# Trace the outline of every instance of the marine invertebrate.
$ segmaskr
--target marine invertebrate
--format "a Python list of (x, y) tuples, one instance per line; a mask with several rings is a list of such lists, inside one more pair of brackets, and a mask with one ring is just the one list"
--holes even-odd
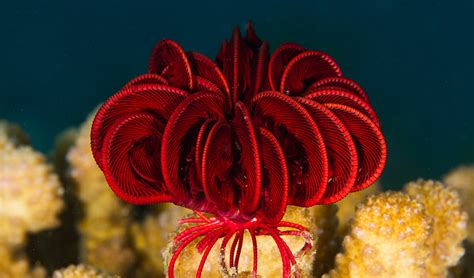
[(130, 228), (131, 220), (129, 216), (130, 208), (126, 203), (116, 197), (108, 188), (107, 183), (100, 170), (93, 159), (90, 144), (90, 130), (94, 113), (92, 113), (79, 129), (74, 145), (70, 149), (66, 158), (69, 165), (69, 174), (75, 184), (75, 192), (81, 204), (82, 210), (82, 217), (78, 226), (81, 235), (80, 254), (83, 262), (96, 266), (118, 275), (124, 275), (128, 273), (134, 263), (135, 259), (130, 240)]
[[(280, 277), (282, 272), (278, 247), (270, 235), (256, 237), (258, 257), (258, 277)], [(317, 230), (318, 218), (323, 219), (322, 215), (326, 216), (328, 211), (326, 206), (318, 206), (311, 208), (301, 208), (293, 206), (288, 206), (287, 210), (282, 220), (297, 224), (306, 227), (311, 231)], [(201, 254), (194, 252), (200, 240), (196, 239), (183, 249), (182, 253), (176, 263), (175, 272), (175, 277), (191, 277), (196, 275), (201, 259)], [(220, 238), (212, 248), (202, 269), (202, 277), (228, 277), (229, 275), (220, 263), (220, 248), (222, 245), (223, 238)], [(239, 261), (239, 270), (238, 277), (256, 277), (252, 275), (253, 263), (253, 245), (250, 233), (246, 231), (243, 236), (241, 251)], [(316, 243), (310, 250), (303, 255), (296, 258), (297, 263), (302, 277), (313, 277), (313, 265), (316, 248)], [(288, 235), (283, 235), (282, 238), (291, 250), (298, 250), (306, 244), (305, 239)], [(172, 240), (168, 245), (167, 249), (164, 254), (167, 265), (174, 254), (174, 245)], [(186, 223), (179, 226), (178, 232), (194, 226), (192, 223)], [(226, 250), (226, 257), (230, 257), (230, 250)]]
[(160, 212), (149, 213), (142, 222), (134, 222), (131, 231), (133, 245), (138, 257), (138, 263), (137, 268), (134, 272), (133, 275), (137, 277), (162, 277), (165, 271), (162, 255), (166, 246), (169, 241), (172, 234), (176, 229), (178, 225), (178, 220), (186, 216), (188, 216), (193, 212), (187, 209), (169, 204), (165, 204), (160, 207)]
[(107, 183), (101, 171), (98, 167), (93, 158), (90, 143), (90, 130), (95, 113), (95, 111), (93, 111), (79, 129), (75, 142), (67, 154), (68, 169), (69, 175), (75, 183), (76, 193), (79, 199), (83, 203), (84, 214), (88, 217), (96, 219), (108, 219), (115, 216), (119, 218), (128, 213), (129, 207), (126, 203), (117, 198), (107, 187)]
[(357, 205), (361, 203), (370, 195), (378, 193), (381, 191), (378, 182), (365, 189), (350, 194), (345, 198), (336, 203), (338, 208), (337, 212), (337, 216), (339, 221), (339, 224), (337, 230), (337, 234), (343, 238), (349, 231), (350, 225), (350, 221), (353, 219)]
[(462, 202), (462, 208), (468, 213), (467, 230), (467, 240), (464, 242), (465, 254), (462, 258), (460, 264), (453, 270), (455, 277), (472, 277), (474, 274), (474, 267), (472, 263), (474, 259), (474, 203), (471, 201), (474, 200), (474, 165), (463, 165), (451, 170), (443, 179), (444, 183), (450, 188), (458, 192)]
[(405, 187), (404, 191), (424, 206), (426, 214), (432, 218), (432, 231), (429, 236), (426, 243), (431, 250), (430, 255), (426, 261), (426, 266), (429, 277), (446, 277), (448, 273), (448, 268), (456, 265), (465, 252), (461, 242), (466, 238), (467, 233), (466, 229), (467, 215), (461, 208), (461, 202), (458, 194), (454, 190), (446, 188), (442, 183), (430, 180), (424, 180), (420, 179), (416, 181), (408, 183)]
[[(69, 166), (67, 160), (67, 155), (70, 150), (74, 145), (78, 137), (78, 128), (68, 128), (62, 132), (57, 136), (54, 144), (53, 151), (51, 154), (51, 159), (53, 163), (55, 170), (59, 174), (61, 179), (66, 180), (70, 179), (68, 173)], [(73, 191), (68, 189), (65, 191)]]
[(368, 197), (364, 203), (358, 206), (349, 235), (344, 238), (343, 244), (344, 252), (336, 255), (336, 267), (328, 274), (322, 277), (425, 277), (426, 271), (424, 264), (430, 253), (430, 249), (426, 243), (431, 233), (431, 217), (425, 213), (423, 205), (408, 195), (400, 192), (387, 192)]
[(81, 239), (80, 254), (82, 261), (86, 262), (112, 273), (115, 273), (126, 276), (130, 271), (135, 261), (135, 255), (133, 251), (129, 237), (129, 218), (123, 217), (125, 219), (104, 219), (101, 223), (98, 219), (86, 218), (81, 222), (79, 228), (81, 232)]
[(12, 248), (24, 244), (26, 240), (26, 235), (28, 232), (35, 233), (47, 229), (55, 227), (59, 225), (58, 216), (64, 206), (62, 198), (63, 189), (56, 174), (52, 172), (52, 167), (47, 163), (44, 156), (27, 145), (17, 145), (18, 141), (13, 140), (11, 136), (2, 132), (8, 129), (0, 128), (0, 227), (0, 245), (8, 246)]
[(53, 273), (53, 278), (105, 278), (120, 277), (115, 275), (111, 275), (101, 270), (95, 268), (91, 266), (81, 264), (79, 265), (71, 265), (65, 268), (57, 270)]
[[(239, 29), (235, 29), (229, 42), (224, 42), (214, 62), (198, 52), (185, 52), (175, 41), (163, 40), (154, 47), (149, 64), (149, 73), (133, 79), (100, 108), (94, 120), (91, 134), (93, 155), (113, 191), (124, 200), (136, 204), (168, 202), (195, 210), (197, 217), (182, 219), (181, 224), (191, 223), (197, 225), (183, 231), (175, 237), (175, 250), (169, 264), (168, 275), (173, 278), (174, 265), (182, 250), (197, 238), (201, 238), (196, 247), (203, 255), (197, 273), (198, 277), (213, 246), (222, 237), (222, 258), (229, 243), (231, 247), (229, 265), (232, 271), (237, 269), (245, 232), (249, 232), (253, 246), (254, 260), (253, 275), (257, 275), (257, 235), (268, 235), (274, 240), (281, 255), (283, 276), (288, 277), (294, 270), (298, 276), (295, 256), (281, 236), (288, 235), (297, 236), (307, 240), (302, 253), (310, 249), (313, 243), (306, 227), (282, 220), (287, 205), (306, 207), (336, 202), (351, 192), (363, 189), (373, 183), (379, 176), (385, 164), (386, 150), (378, 119), (370, 105), (367, 96), (358, 84), (342, 76), (342, 72), (333, 59), (323, 52), (307, 50), (303, 47), (292, 43), (282, 44), (270, 57), (268, 44), (257, 37), (252, 26), (248, 25), (246, 37), (241, 37)], [(228, 267), (223, 258), (222, 265)]]
[(462, 202), (462, 208), (467, 212), (468, 216), (467, 228), (468, 232), (468, 239), (472, 242), (474, 242), (474, 180), (474, 165), (464, 165), (456, 168), (450, 171), (444, 178), (444, 182), (448, 187), (453, 189), (458, 192)]
[(328, 204), (330, 205), (314, 206), (312, 209), (312, 213), (315, 220), (314, 223), (316, 227), (317, 243), (317, 252), (316, 252), (313, 270), (313, 277), (320, 277), (325, 273), (326, 273), (334, 267), (334, 262), (336, 254), (339, 252), (340, 246), (339, 238), (337, 233), (338, 225), (337, 213), (338, 209), (335, 204)]

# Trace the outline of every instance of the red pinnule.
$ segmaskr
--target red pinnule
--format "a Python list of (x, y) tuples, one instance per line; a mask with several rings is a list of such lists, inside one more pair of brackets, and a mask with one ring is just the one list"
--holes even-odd
[[(234, 30), (230, 41), (224, 41), (215, 62), (203, 55), (195, 52), (186, 52), (174, 41), (162, 40), (153, 49), (147, 74), (135, 78), (105, 102), (96, 115), (91, 134), (93, 153), (111, 188), (119, 197), (133, 204), (168, 202), (195, 210), (197, 217), (183, 219), (179, 222), (195, 224), (174, 237), (175, 249), (169, 264), (168, 276), (174, 277), (174, 265), (181, 251), (194, 240), (199, 239), (196, 249), (203, 254), (197, 274), (199, 278), (211, 248), (222, 238), (221, 255), (223, 268), (237, 270), (245, 231), (251, 235), (254, 251), (253, 276), (257, 276), (257, 236), (266, 235), (273, 238), (281, 254), (284, 277), (299, 276), (295, 258), (312, 247), (311, 231), (302, 226), (281, 220), (288, 205), (306, 207), (337, 202), (351, 192), (363, 189), (371, 184), (380, 176), (386, 160), (386, 147), (378, 119), (363, 89), (353, 81), (342, 76), (341, 70), (333, 59), (323, 52), (310, 50), (293, 43), (283, 44), (270, 54), (268, 44), (259, 39), (249, 23), (246, 36), (242, 38), (238, 27)], [(282, 238), (282, 234), (304, 237), (306, 245), (295, 255)], [(226, 263), (225, 250), (230, 244), (230, 258)]]

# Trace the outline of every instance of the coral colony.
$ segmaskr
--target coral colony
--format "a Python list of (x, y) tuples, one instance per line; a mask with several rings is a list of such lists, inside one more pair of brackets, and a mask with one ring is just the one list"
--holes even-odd
[[(248, 24), (246, 37), (242, 37), (238, 28), (234, 29), (231, 40), (223, 43), (215, 62), (198, 52), (185, 52), (175, 41), (161, 40), (153, 50), (149, 65), (149, 72), (132, 80), (102, 105), (94, 120), (91, 133), (91, 144), (94, 157), (112, 190), (125, 201), (135, 204), (169, 202), (194, 210), (196, 216), (182, 219), (179, 223), (194, 224), (180, 232), (174, 239), (173, 253), (168, 268), (168, 277), (174, 277), (174, 266), (179, 255), (193, 240), (200, 239), (195, 249), (203, 255), (196, 274), (200, 277), (208, 255), (218, 240), (223, 239), (220, 249), (221, 267), (224, 273), (233, 276), (237, 273), (244, 235), (248, 231), (253, 245), (253, 278), (257, 275), (258, 256), (257, 237), (262, 235), (271, 236), (280, 251), (283, 277), (300, 276), (295, 258), (308, 251), (314, 243), (310, 232), (305, 226), (281, 220), (288, 205), (307, 207), (339, 201), (351, 192), (358, 191), (372, 184), (380, 175), (386, 161), (386, 145), (376, 116), (364, 91), (353, 81), (344, 77), (336, 62), (324, 52), (310, 50), (293, 43), (282, 44), (270, 55), (268, 44), (257, 37), (252, 26)], [(294, 254), (283, 239), (283, 234), (303, 238), (307, 244)], [(225, 256), (230, 245), (230, 259)]]

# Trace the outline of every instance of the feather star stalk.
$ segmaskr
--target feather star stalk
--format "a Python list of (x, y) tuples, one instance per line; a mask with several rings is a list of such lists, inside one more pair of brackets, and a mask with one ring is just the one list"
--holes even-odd
[[(169, 263), (168, 276), (174, 278), (174, 266), (181, 251), (193, 241), (199, 239), (196, 249), (203, 255), (196, 276), (200, 277), (209, 252), (218, 240), (222, 238), (221, 263), (224, 273), (236, 276), (244, 233), (249, 232), (253, 245), (253, 277), (257, 276), (257, 236), (265, 235), (273, 238), (281, 255), (283, 277), (300, 276), (295, 258), (310, 249), (313, 243), (310, 231), (303, 226), (281, 220), (288, 205), (304, 207), (337, 202), (351, 192), (360, 190), (370, 185), (380, 176), (386, 160), (386, 147), (378, 119), (363, 89), (355, 82), (342, 76), (342, 72), (334, 60), (323, 52), (308, 50), (294, 43), (280, 45), (270, 56), (269, 46), (256, 35), (252, 25), (248, 23), (246, 36), (242, 37), (238, 28), (234, 29), (231, 40), (223, 42), (215, 62), (198, 52), (185, 52), (176, 42), (166, 39), (159, 42), (152, 51), (147, 74), (136, 77), (103, 104), (95, 117), (91, 132), (91, 146), (95, 160), (103, 172), (111, 189), (125, 201), (135, 204), (170, 202), (194, 210), (197, 216), (183, 219), (181, 223), (193, 224), (174, 238), (175, 249)], [(306, 243), (295, 255), (282, 238), (282, 234), (302, 237)], [(229, 269), (225, 257), (228, 244), (230, 248)]]

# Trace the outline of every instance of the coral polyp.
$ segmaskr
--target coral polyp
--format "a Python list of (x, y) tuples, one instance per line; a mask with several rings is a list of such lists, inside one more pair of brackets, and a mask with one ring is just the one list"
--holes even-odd
[[(223, 43), (215, 62), (198, 52), (186, 52), (174, 41), (162, 40), (153, 49), (147, 73), (131, 80), (116, 94), (107, 100), (97, 113), (91, 129), (91, 144), (94, 157), (112, 190), (125, 201), (136, 204), (168, 202), (194, 210), (197, 216), (181, 220), (182, 224), (195, 224), (174, 237), (176, 248), (169, 265), (168, 275), (173, 278), (173, 265), (183, 248), (197, 238), (201, 238), (196, 248), (204, 254), (196, 276), (201, 276), (201, 270), (212, 247), (219, 239), (223, 239), (222, 252), (230, 245), (229, 269), (237, 271), (244, 232), (248, 232), (254, 245), (254, 267), (251, 274), (257, 275), (257, 255), (256, 236), (267, 235), (274, 240), (281, 255), (283, 277), (288, 277), (294, 272), (298, 274), (295, 258), (310, 249), (313, 243), (311, 231), (300, 225), (281, 220), (288, 205), (304, 207), (337, 202), (350, 193), (367, 187), (377, 179), (385, 165), (386, 147), (378, 119), (363, 89), (355, 82), (343, 76), (340, 68), (330, 56), (320, 51), (308, 50), (294, 43), (287, 43), (280, 46), (270, 55), (269, 45), (257, 36), (249, 23), (246, 36), (242, 37), (238, 28), (234, 29), (231, 40)], [(283, 234), (304, 238), (307, 244), (296, 255), (282, 239)]]

